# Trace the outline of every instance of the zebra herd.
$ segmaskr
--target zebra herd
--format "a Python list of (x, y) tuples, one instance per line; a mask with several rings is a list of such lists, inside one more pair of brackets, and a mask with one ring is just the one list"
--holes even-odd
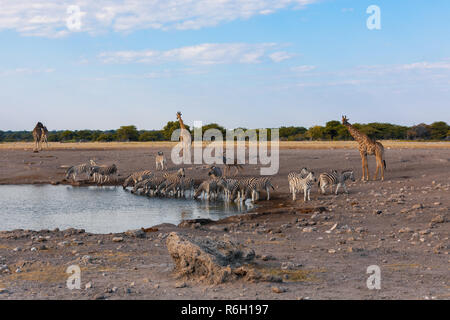
[[(125, 178), (122, 185), (124, 189), (131, 187), (131, 192), (137, 194), (162, 197), (177, 197), (204, 198), (208, 200), (222, 200), (228, 202), (243, 202), (250, 198), (253, 203), (259, 200), (261, 190), (267, 194), (266, 200), (270, 200), (270, 191), (276, 190), (269, 177), (227, 177), (219, 166), (208, 166), (207, 179), (195, 179), (186, 177), (185, 168), (180, 168), (176, 171), (169, 171), (166, 166), (166, 160), (162, 152), (158, 152), (155, 163), (157, 171), (145, 170), (134, 172)], [(318, 183), (319, 193), (325, 194), (328, 186), (333, 193), (333, 186), (336, 186), (335, 195), (342, 186), (345, 193), (349, 193), (345, 184), (347, 180), (355, 181), (353, 171), (347, 170), (339, 172), (335, 170), (320, 174), (317, 178), (314, 172), (303, 167), (299, 172), (292, 172), (288, 174), (289, 191), (292, 195), (292, 200), (296, 201), (296, 194), (303, 191), (304, 201), (310, 201), (310, 195), (313, 185)], [(84, 174), (89, 180), (99, 184), (104, 184), (112, 181), (117, 174), (117, 168), (116, 164), (108, 165), (98, 165), (93, 159), (86, 163), (70, 167), (66, 173), (66, 180), (72, 179), (76, 180), (77, 176)], [(235, 175), (243, 168), (239, 164), (239, 168), (235, 166)], [(230, 166), (224, 167), (225, 172), (229, 172)], [(156, 174), (159, 169), (162, 174)]]
[(330, 191), (333, 192), (333, 186), (336, 186), (335, 194), (337, 195), (341, 186), (348, 195), (348, 191), (344, 181), (348, 180), (355, 181), (354, 175), (352, 170), (345, 170), (339, 173), (336, 169), (329, 172), (319, 174), (319, 179), (317, 179), (313, 171), (309, 171), (307, 168), (303, 168), (298, 172), (292, 172), (288, 174), (289, 189), (292, 196), (293, 201), (297, 200), (296, 199), (296, 195), (298, 192), (303, 191), (304, 197), (304, 201), (310, 201), (310, 194), (312, 186), (318, 181), (319, 192), (325, 193), (326, 186), (330, 186)]
[(117, 167), (115, 164), (109, 165), (98, 165), (93, 159), (89, 163), (85, 163), (70, 167), (66, 172), (65, 180), (71, 180), (76, 181), (77, 176), (84, 174), (90, 180), (98, 184), (103, 184), (107, 182), (111, 182), (113, 176), (117, 174)]
[(204, 180), (186, 177), (184, 168), (180, 168), (175, 173), (164, 172), (162, 176), (154, 174), (147, 170), (133, 173), (124, 180), (123, 189), (132, 186), (131, 192), (149, 196), (172, 197), (188, 197), (196, 199), (203, 198), (209, 200), (222, 200), (228, 202), (242, 202), (251, 198), (252, 202), (258, 201), (262, 190), (267, 193), (267, 200), (270, 200), (270, 192), (274, 187), (268, 177), (261, 177), (239, 178), (235, 177), (231, 178), (222, 175), (222, 170), (216, 166), (210, 166), (208, 172), (208, 178)]

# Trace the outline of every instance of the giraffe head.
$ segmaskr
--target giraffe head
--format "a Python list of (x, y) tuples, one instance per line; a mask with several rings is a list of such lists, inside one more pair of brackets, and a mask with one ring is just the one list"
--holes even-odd
[(349, 124), (348, 120), (349, 120), (346, 116), (342, 116), (342, 124), (345, 125)]
[(178, 111), (176, 115), (177, 115), (177, 119), (180, 120), (181, 118), (182, 113), (179, 111)]
[(43, 128), (44, 127), (42, 123), (40, 122), (39, 121), (36, 125), (36, 128)]

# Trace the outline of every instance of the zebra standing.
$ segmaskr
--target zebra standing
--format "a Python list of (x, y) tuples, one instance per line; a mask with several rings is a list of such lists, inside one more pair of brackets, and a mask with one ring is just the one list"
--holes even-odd
[(304, 196), (304, 201), (310, 201), (310, 191), (314, 182), (318, 181), (315, 177), (314, 172), (309, 172), (307, 176), (304, 178), (301, 177), (301, 174), (291, 175), (289, 182), (291, 189), (293, 200), (294, 202), (296, 199), (296, 193), (300, 191), (301, 190), (303, 190)]
[(219, 185), (222, 189), (224, 192), (224, 200), (228, 202), (231, 201), (231, 197), (234, 191), (234, 190), (238, 188), (238, 180), (236, 179), (226, 178), (219, 180)]
[(300, 170), (300, 173), (294, 172), (289, 173), (288, 175), (289, 187), (290, 193), (294, 192), (293, 191), (291, 183), (291, 181), (295, 181), (292, 179), (297, 176), (299, 174), (301, 178), (305, 178), (309, 173), (310, 171), (305, 167)]
[(267, 200), (270, 200), (270, 189), (274, 190), (275, 189), (272, 184), (270, 178), (264, 177), (259, 177), (251, 180), (249, 184), (248, 189), (251, 193), (252, 198), (252, 202), (259, 200), (259, 194), (261, 190), (262, 190), (266, 191), (267, 195)]
[(330, 186), (330, 192), (333, 192), (333, 186), (336, 185), (335, 195), (337, 195), (340, 187), (343, 186), (344, 192), (348, 194), (348, 191), (344, 181), (348, 180), (355, 181), (354, 175), (352, 170), (345, 170), (340, 173), (334, 169), (331, 173), (321, 173), (318, 182), (319, 192), (321, 191), (325, 195), (325, 190), (328, 185)]
[(158, 151), (157, 155), (155, 159), (156, 170), (164, 170), (166, 169), (166, 159), (163, 152), (162, 151)]

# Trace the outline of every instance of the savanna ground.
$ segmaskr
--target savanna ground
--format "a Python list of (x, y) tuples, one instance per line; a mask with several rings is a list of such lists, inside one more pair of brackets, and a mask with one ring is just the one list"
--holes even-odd
[[(387, 166), (385, 181), (361, 182), (361, 161), (354, 142), (282, 142), (280, 146), (280, 171), (271, 179), (276, 188), (271, 201), (260, 201), (254, 212), (203, 225), (193, 223), (184, 228), (165, 224), (145, 233), (145, 238), (137, 238), (130, 234), (89, 234), (80, 230), (28, 231), (30, 230), (0, 231), (0, 299), (274, 299), (449, 299), (449, 277), (450, 143), (384, 141)], [(30, 143), (0, 144), (0, 184), (60, 183), (64, 176), (64, 167), (94, 159), (100, 163), (116, 163), (122, 178), (131, 172), (142, 169), (154, 169), (154, 156), (160, 149), (168, 155), (174, 143), (112, 143), (50, 144), (50, 149), (34, 154)], [(278, 282), (248, 282), (241, 280), (218, 285), (211, 285), (177, 279), (172, 274), (173, 263), (166, 249), (165, 238), (170, 231), (197, 236), (229, 237), (255, 250), (257, 258), (252, 266), (261, 272), (275, 276)], [(294, 203), (288, 194), (287, 173), (307, 166), (317, 173), (334, 169), (354, 169), (358, 181), (348, 184), (349, 195), (318, 195), (316, 186), (312, 193), (312, 201), (304, 203), (302, 197)], [(66, 268), (74, 264), (81, 266), (81, 290), (68, 290)], [(369, 276), (366, 271), (369, 265), (379, 265), (381, 272), (381, 290), (369, 290), (365, 282)], [(206, 178), (206, 169), (201, 166), (186, 166), (187, 176)], [(259, 165), (246, 165), (242, 176), (253, 176), (259, 173)], [(369, 166), (373, 174), (375, 159), (370, 157)]]

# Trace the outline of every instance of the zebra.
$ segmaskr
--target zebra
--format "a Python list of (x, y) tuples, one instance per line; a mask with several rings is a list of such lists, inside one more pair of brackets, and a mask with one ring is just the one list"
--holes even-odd
[(220, 187), (224, 192), (224, 200), (229, 202), (230, 200), (231, 202), (231, 197), (234, 191), (238, 186), (238, 179), (224, 178), (218, 182)]
[(210, 166), (210, 170), (208, 172), (208, 176), (215, 178), (223, 177), (222, 176), (222, 171), (219, 167), (215, 166)]
[(153, 176), (153, 173), (149, 170), (145, 170), (141, 171), (135, 172), (129, 175), (125, 180), (122, 186), (123, 186), (123, 190), (124, 189), (129, 186), (130, 186), (130, 184), (134, 185), (138, 182), (142, 181), (149, 178)]
[(311, 170), (305, 178), (302, 178), (301, 175), (302, 174), (292, 175), (289, 181), (289, 185), (292, 187), (291, 189), (293, 200), (294, 202), (296, 199), (296, 193), (300, 191), (301, 190), (303, 190), (304, 196), (304, 201), (310, 201), (310, 191), (314, 182), (318, 181), (317, 180), (314, 174)]
[(220, 187), (218, 182), (222, 179), (213, 178), (213, 179), (206, 180), (202, 182), (196, 190), (194, 194), (194, 199), (196, 199), (203, 194), (206, 194), (206, 199), (208, 200), (211, 198), (217, 199), (217, 194)]
[(238, 200), (239, 202), (245, 201), (250, 190), (250, 186), (252, 185), (254, 179), (257, 179), (253, 177), (249, 177), (251, 178), (245, 178), (237, 179), (237, 182), (231, 194), (231, 199), (234, 201)]
[(92, 166), (90, 169), (90, 176), (94, 178), (94, 182), (101, 183), (99, 184), (105, 183), (110, 180), (111, 175), (117, 173), (117, 166), (114, 164), (107, 166)]
[(157, 155), (155, 159), (155, 162), (156, 170), (164, 170), (166, 169), (166, 159), (163, 152), (162, 151), (158, 151)]
[(93, 160), (89, 160), (92, 162), (90, 163), (85, 163), (78, 165), (70, 167), (66, 172), (65, 180), (69, 180), (71, 176), (73, 181), (76, 181), (76, 176), (81, 174), (85, 174), (88, 176), (90, 176), (90, 172), (92, 165)]
[(160, 192), (164, 190), (164, 193), (167, 193), (167, 191), (174, 191), (178, 189), (179, 192), (179, 186), (180, 188), (182, 178), (185, 177), (185, 172), (184, 168), (180, 168), (176, 173), (170, 173), (166, 172), (162, 175), (165, 179), (165, 181), (164, 182), (160, 184), (157, 191)]
[(300, 170), (300, 173), (296, 172), (291, 172), (288, 174), (289, 188), (291, 194), (293, 191), (293, 187), (291, 183), (292, 180), (293, 182), (293, 178), (297, 176), (299, 174), (301, 178), (305, 178), (309, 173), (309, 170), (305, 167)]
[(194, 179), (184, 177), (181, 182), (181, 186), (180, 187), (181, 191), (181, 195), (184, 196), (187, 190), (189, 192), (190, 197), (192, 197), (194, 193), (195, 185), (196, 184)]
[(345, 170), (340, 173), (334, 169), (331, 173), (321, 173), (319, 177), (318, 183), (319, 191), (317, 192), (322, 192), (322, 194), (325, 194), (325, 189), (329, 184), (330, 188), (330, 191), (333, 192), (333, 186), (336, 185), (335, 195), (337, 195), (340, 187), (343, 186), (344, 192), (348, 194), (348, 191), (344, 181), (348, 180), (355, 181), (354, 175), (352, 170)]
[(262, 190), (266, 191), (267, 195), (267, 200), (270, 200), (270, 188), (275, 189), (271, 182), (270, 178), (266, 177), (259, 177), (251, 180), (249, 184), (248, 189), (251, 193), (252, 198), (252, 202), (259, 200), (259, 194), (261, 190)]
[(160, 185), (164, 183), (166, 179), (163, 177), (152, 177), (143, 181), (145, 181), (145, 183), (143, 182), (141, 182), (144, 186), (144, 193), (149, 196), (157, 195), (158, 194)]

